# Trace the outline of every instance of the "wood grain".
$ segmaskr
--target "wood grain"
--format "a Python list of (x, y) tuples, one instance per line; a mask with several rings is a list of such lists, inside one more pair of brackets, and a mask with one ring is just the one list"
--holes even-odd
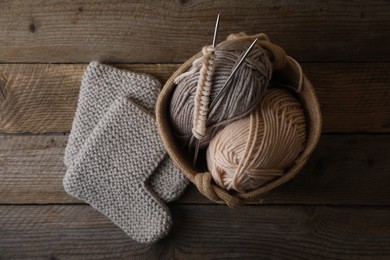
[(2, 97), (0, 97), (0, 128), (5, 131), (8, 129), (16, 129), (27, 130), (27, 128), (36, 129), (46, 128), (50, 131), (58, 129), (57, 125), (66, 125), (70, 128), (77, 102), (80, 84), (83, 72), (82, 69), (76, 70), (72, 67), (65, 65), (54, 65), (46, 64), (38, 65), (26, 64), (24, 65), (1, 65), (0, 74), (0, 86)]
[(161, 63), (174, 62), (182, 62), (205, 45), (210, 44), (217, 12), (222, 14), (218, 42), (231, 33), (245, 32), (250, 33), (266, 32), (275, 43), (284, 47), (289, 54), (301, 61), (312, 62), (336, 61), (343, 62), (390, 61), (390, 6), (387, 1), (382, 0), (345, 2), (320, 0), (316, 1), (307, 0), (303, 1), (251, 0), (240, 1), (228, 0), (205, 1), (199, 0), (109, 1), (82, 0), (76, 1), (44, 1), (34, 4), (21, 0), (1, 1), (0, 30), (0, 62), (46, 62), (50, 63), (87, 62), (96, 59), (113, 62)]
[[(7, 132), (65, 132), (70, 130), (77, 103), (77, 96), (82, 75), (86, 65), (82, 64), (9, 64), (0, 66), (0, 88), (2, 95), (0, 95), (0, 131)], [(390, 132), (390, 91), (388, 87), (390, 80), (390, 63), (356, 63), (350, 64), (322, 63), (303, 64), (304, 71), (315, 87), (320, 101), (323, 117), (323, 132)], [(168, 78), (177, 68), (178, 64), (122, 64), (118, 67), (138, 72), (150, 73), (158, 78), (161, 82), (165, 82)]]
[[(390, 165), (390, 136), (386, 135), (371, 136), (361, 135), (340, 135), (322, 136), (318, 146), (312, 157), (302, 171), (290, 182), (256, 200), (250, 204), (322, 204), (345, 205), (389, 205), (390, 189), (389, 169)], [(16, 135), (0, 134), (0, 204), (47, 203), (77, 203), (80, 202), (65, 193), (62, 186), (62, 179), (66, 171), (63, 161), (64, 150), (68, 137), (61, 134), (39, 135)], [(190, 187), (182, 198), (175, 203), (184, 204), (208, 204), (213, 203), (202, 196), (194, 187)]]
[(66, 194), (62, 186), (62, 180), (65, 173), (65, 167), (63, 162), (64, 152), (68, 137), (61, 134), (57, 135), (26, 136), (10, 135), (2, 134), (0, 137), (0, 178), (0, 203), (26, 203), (75, 202), (77, 201)]
[(268, 259), (320, 259), (324, 258), (351, 259), (385, 259), (390, 257), (390, 227), (388, 223), (390, 212), (389, 208), (366, 208), (303, 206), (249, 206), (238, 209), (231, 209), (221, 206), (205, 205), (201, 206), (179, 205), (171, 206), (174, 223), (173, 229), (167, 238), (154, 245), (143, 245), (135, 243), (105, 217), (87, 205), (71, 206), (0, 206), (0, 257), (5, 259), (24, 258), (38, 258), (105, 259), (109, 258), (154, 259), (226, 259), (230, 258), (251, 259), (263, 258)]
[[(0, 66), (0, 131), (11, 132), (62, 132), (70, 130), (74, 114), (76, 109), (79, 89), (83, 73), (87, 65), (85, 64), (5, 64)], [(177, 67), (177, 65), (171, 64), (166, 65), (152, 64), (136, 64), (134, 65), (119, 65), (119, 67), (128, 69), (139, 72), (150, 72), (160, 80), (165, 80)]]
[(363, 64), (304, 64), (303, 67), (305, 73), (315, 88), (320, 103), (323, 120), (323, 132), (390, 132), (390, 90), (389, 86), (390, 78), (390, 63), (382, 64), (369, 63)]

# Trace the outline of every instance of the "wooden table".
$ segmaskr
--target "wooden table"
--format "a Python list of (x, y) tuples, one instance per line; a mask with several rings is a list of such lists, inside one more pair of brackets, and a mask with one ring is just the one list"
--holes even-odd
[[(205, 1), (198, 0), (112, 1), (81, 0), (75, 1), (41, 1), (1, 0), (0, 5), (0, 201), (0, 259), (28, 258), (72, 259), (105, 258), (179, 259), (238, 258), (303, 258), (307, 259), (328, 258), (359, 259), (390, 259), (390, 3), (385, 0), (332, 2), (328, 1), (227, 0)], [(312, 158), (295, 179), (242, 208), (232, 209), (208, 201), (191, 185), (182, 199), (169, 205), (174, 219), (174, 226), (169, 236), (154, 245), (141, 245), (134, 242), (100, 213), (65, 193), (61, 184), (64, 173), (63, 154), (75, 109), (81, 78), (87, 63), (95, 59), (136, 71), (151, 73), (164, 82), (180, 64), (211, 41), (215, 19), (218, 12), (222, 15), (218, 42), (229, 34), (245, 31), (249, 34), (263, 32), (303, 64), (304, 71), (315, 87), (321, 104), (324, 122), (322, 138)]]

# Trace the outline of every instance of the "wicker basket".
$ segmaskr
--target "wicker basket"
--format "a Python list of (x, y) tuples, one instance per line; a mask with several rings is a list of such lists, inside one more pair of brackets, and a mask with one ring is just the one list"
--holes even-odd
[(170, 123), (169, 114), (170, 100), (175, 88), (174, 80), (176, 77), (189, 69), (195, 59), (201, 56), (200, 52), (181, 65), (178, 69), (169, 79), (164, 86), (159, 96), (156, 107), (156, 114), (157, 124), (161, 138), (168, 153), (175, 164), (191, 182), (193, 182), (201, 193), (211, 200), (218, 203), (224, 203), (231, 207), (242, 205), (245, 201), (259, 196), (286, 182), (296, 175), (299, 170), (304, 166), (317, 144), (320, 137), (322, 121), (321, 117), (319, 104), (313, 87), (303, 73), (299, 64), (293, 59), (285, 54), (283, 49), (271, 43), (265, 34), (261, 34), (250, 36), (241, 33), (229, 36), (227, 40), (245, 40), (252, 41), (255, 37), (259, 37), (258, 44), (266, 50), (273, 64), (274, 71), (273, 78), (294, 87), (305, 111), (307, 127), (307, 142), (304, 150), (291, 166), (286, 170), (285, 174), (254, 190), (242, 193), (234, 192), (229, 192), (215, 184), (211, 176), (211, 172), (199, 172), (192, 167), (192, 155), (186, 153), (180, 149), (179, 141), (175, 138), (174, 131)]

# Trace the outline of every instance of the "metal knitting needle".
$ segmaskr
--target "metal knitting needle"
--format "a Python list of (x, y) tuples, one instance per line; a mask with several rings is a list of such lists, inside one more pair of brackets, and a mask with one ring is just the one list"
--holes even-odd
[(245, 52), (240, 60), (233, 70), (233, 71), (228, 78), (222, 87), (213, 101), (210, 106), (209, 110), (211, 111), (215, 105), (221, 97), (228, 85), (228, 84), (238, 69), (250, 52), (258, 40), (258, 38), (256, 38)]
[[(200, 140), (196, 139), (195, 140), (195, 148), (193, 162), (193, 167), (195, 167), (198, 157), (200, 147)], [(218, 14), (215, 26), (213, 38), (212, 47), (215, 48), (217, 35), (218, 31), (220, 16), (220, 14)]]
[(200, 147), (200, 140), (199, 140), (195, 138), (195, 148), (193, 162), (193, 167), (195, 167), (198, 157), (198, 155)]
[(212, 47), (215, 48), (217, 35), (218, 31), (220, 16), (220, 14), (218, 14), (215, 26), (213, 38)]

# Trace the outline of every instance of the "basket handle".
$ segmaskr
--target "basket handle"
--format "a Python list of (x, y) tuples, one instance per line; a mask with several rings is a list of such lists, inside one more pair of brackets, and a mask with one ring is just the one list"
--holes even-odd
[(211, 200), (218, 203), (225, 203), (227, 206), (232, 207), (242, 206), (245, 203), (242, 199), (235, 197), (222, 188), (212, 183), (212, 177), (210, 172), (203, 172), (205, 173), (201, 173), (195, 174), (193, 176), (193, 182), (201, 193)]

